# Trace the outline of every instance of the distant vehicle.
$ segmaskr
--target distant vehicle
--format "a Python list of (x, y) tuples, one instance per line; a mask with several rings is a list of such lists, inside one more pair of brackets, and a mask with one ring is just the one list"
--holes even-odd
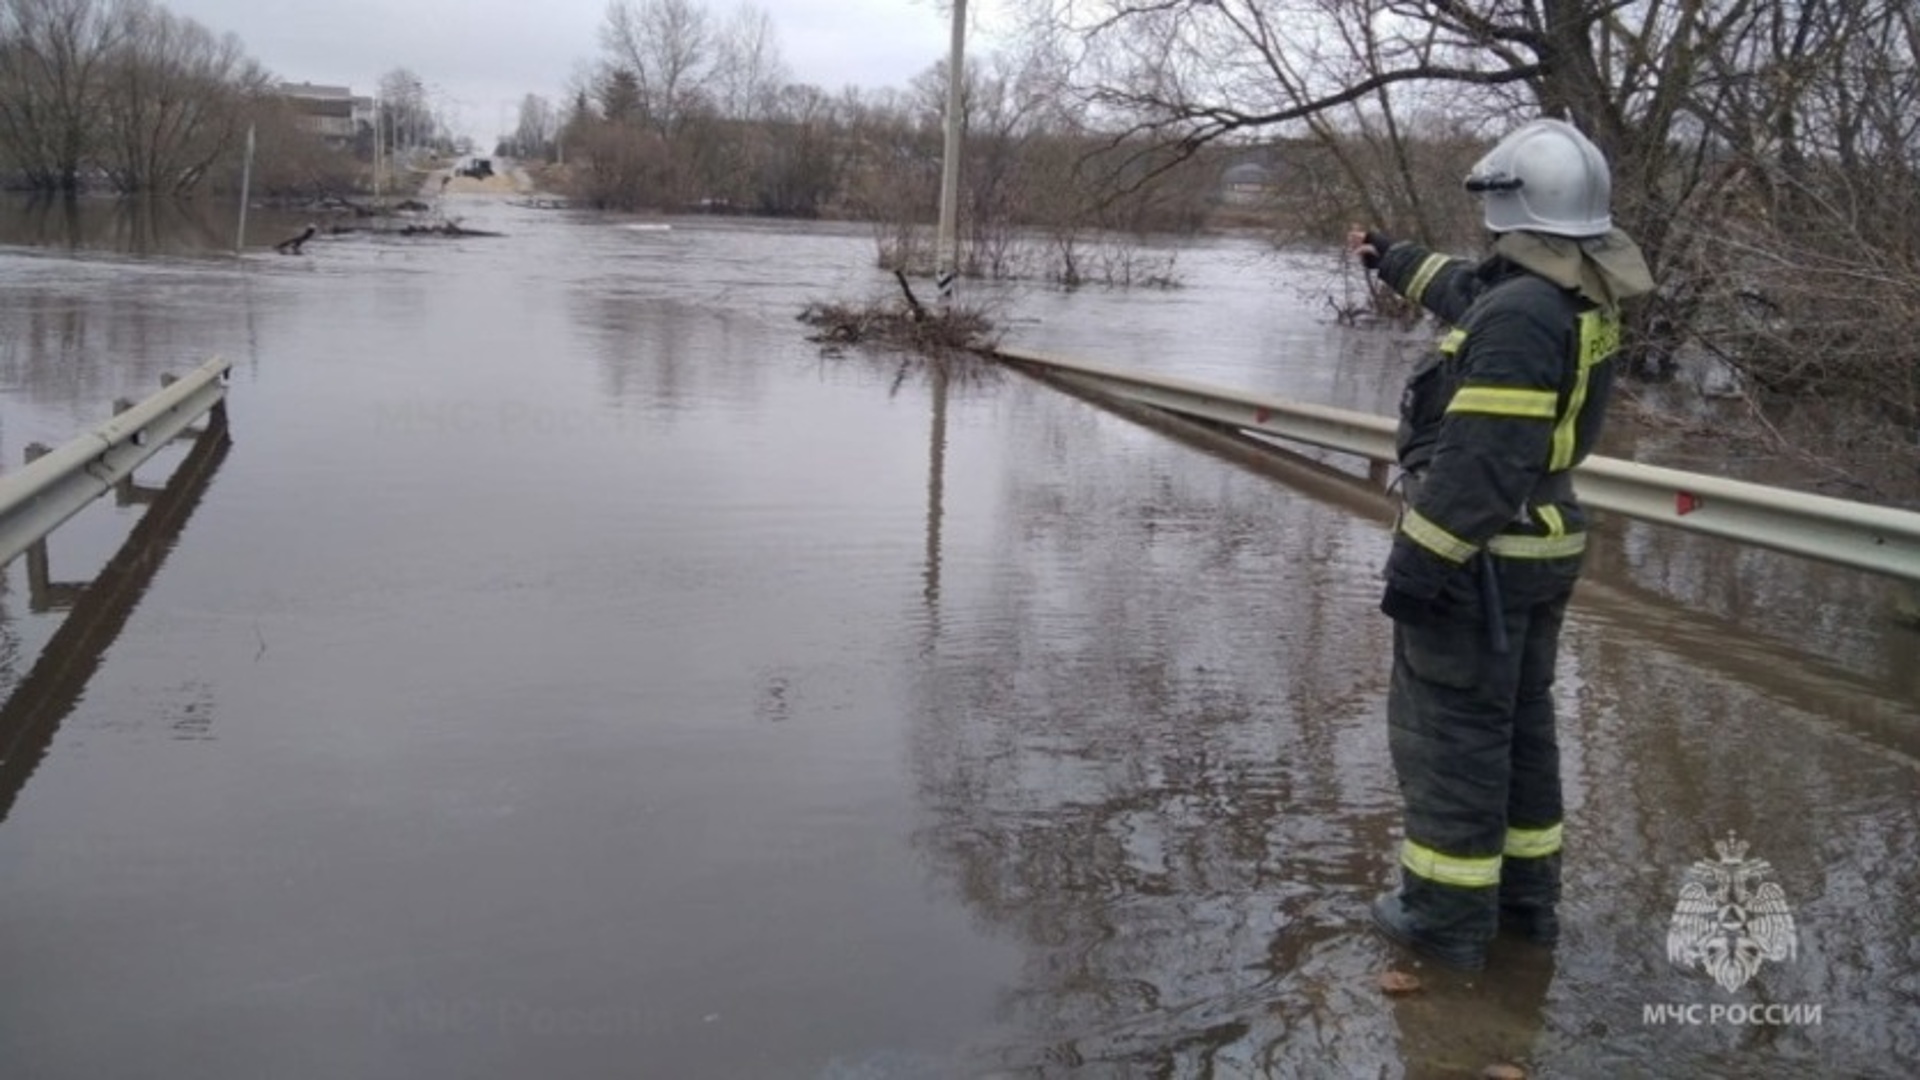
[(458, 175), (478, 179), (484, 179), (494, 176), (494, 171), (489, 158), (474, 158), (467, 165), (456, 170)]

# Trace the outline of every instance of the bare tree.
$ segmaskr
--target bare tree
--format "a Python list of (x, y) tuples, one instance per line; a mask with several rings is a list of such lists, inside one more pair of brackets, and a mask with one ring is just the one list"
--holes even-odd
[[(802, 139), (814, 128), (812, 102), (799, 101), (801, 111), (807, 114), (795, 130), (782, 115), (781, 94), (786, 75), (772, 23), (763, 11), (744, 4), (713, 35), (712, 62), (704, 83), (705, 91), (679, 116), (671, 143), (685, 195), (707, 209), (726, 210), (756, 206), (768, 213), (811, 214), (816, 200), (794, 185), (798, 175), (777, 155), (776, 140), (788, 148), (796, 144), (792, 138), (780, 139), (778, 129)], [(783, 174), (771, 187), (764, 183), (774, 171)]]
[(248, 99), (264, 90), (267, 76), (245, 56), (237, 37), (220, 38), (196, 22), (176, 16), (144, 0), (128, 0), (122, 11), (127, 30), (102, 70), (100, 162), (117, 188), (124, 192), (182, 193), (193, 188), (221, 156), (233, 148), (245, 126)]
[(1857, 483), (1882, 492), (1912, 492), (1920, 482), (1920, 120), (1914, 71), (1920, 52), (1920, 12), (1901, 0), (1855, 0), (1845, 3), (1800, 2), (1761, 6), (1703, 64), (1698, 175), (1675, 225), (1665, 301), (1689, 348), (1711, 354), (1736, 373), (1788, 448), (1827, 455)]
[(717, 35), (712, 95), (716, 109), (726, 119), (754, 121), (766, 118), (775, 107), (782, 89), (789, 81), (789, 73), (783, 58), (772, 21), (765, 11), (748, 3), (737, 8)]
[(383, 74), (378, 83), (379, 106), (384, 139), (388, 149), (399, 152), (418, 148), (432, 141), (436, 125), (427, 96), (425, 85), (419, 76), (406, 67), (398, 67)]
[(841, 191), (845, 177), (845, 159), (842, 147), (842, 103), (814, 86), (789, 86), (777, 96), (765, 121), (760, 126), (759, 152), (753, 160), (753, 207), (764, 213), (804, 217), (817, 216)]
[(96, 118), (103, 91), (103, 69), (129, 27), (118, 0), (0, 0), (0, 141), (31, 184), (44, 189), (76, 190), (93, 158), (99, 133)]
[(551, 155), (559, 130), (559, 119), (551, 103), (541, 95), (529, 94), (523, 98), (519, 108), (518, 120), (512, 142), (511, 154), (523, 158), (546, 157)]
[(718, 49), (707, 11), (690, 0), (611, 0), (600, 35), (611, 64), (634, 75), (639, 93), (639, 121), (653, 128), (663, 139), (671, 140), (694, 112), (704, 105), (714, 77)]
[(1753, 0), (1275, 0), (1029, 0), (1030, 13), (1052, 38), (1076, 43), (1076, 86), (1105, 122), (1192, 151), (1210, 141), (1257, 132), (1312, 135), (1343, 156), (1340, 138), (1358, 133), (1376, 150), (1346, 162), (1366, 209), (1410, 214), (1423, 232), (1432, 224), (1419, 183), (1409, 116), (1445, 116), (1456, 130), (1490, 129), (1520, 115), (1552, 115), (1574, 120), (1616, 160), (1623, 214), (1657, 256), (1662, 244), (1673, 135), (1686, 123), (1701, 59), (1765, 5)]
[(934, 256), (932, 230), (924, 227), (938, 207), (942, 144), (937, 117), (927, 117), (924, 104), (894, 90), (862, 91), (849, 88), (841, 97), (838, 110), (843, 122), (842, 201), (849, 212), (874, 224), (877, 264), (889, 270), (931, 272)]
[(574, 175), (567, 192), (582, 202), (599, 208), (628, 210), (662, 205), (669, 199), (670, 183), (664, 150), (657, 134), (623, 123), (591, 116), (569, 127), (567, 137), (568, 159)]

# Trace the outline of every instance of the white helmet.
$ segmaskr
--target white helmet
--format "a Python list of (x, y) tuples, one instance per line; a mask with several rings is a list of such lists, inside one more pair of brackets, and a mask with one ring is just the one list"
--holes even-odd
[(1465, 183), (1467, 190), (1482, 197), (1486, 227), (1495, 233), (1524, 230), (1577, 238), (1601, 236), (1611, 231), (1609, 168), (1601, 151), (1574, 126), (1561, 120), (1541, 119), (1527, 123), (1505, 137), (1474, 166)]

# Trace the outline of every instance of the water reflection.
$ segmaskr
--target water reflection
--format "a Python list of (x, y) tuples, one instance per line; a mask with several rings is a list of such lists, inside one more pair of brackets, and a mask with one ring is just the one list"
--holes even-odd
[[(118, 487), (122, 496), (148, 505), (120, 547), (88, 584), (54, 584), (49, 580), (47, 544), (59, 541), (59, 534), (28, 549), (28, 575), (34, 612), (67, 609), (63, 620), (28, 673), (17, 681), (0, 712), (0, 823), (6, 819), (18, 795), (46, 753), (63, 720), (80, 699), (101, 662), (173, 548), (230, 450), (224, 406), (219, 404), (163, 488), (143, 488), (126, 481)], [(186, 734), (205, 738), (205, 715), (189, 717)]]
[[(1031, 1075), (1478, 1076), (1488, 1064), (1514, 1062), (1549, 1073), (1694, 1071), (1703, 1058), (1683, 1031), (1643, 1029), (1643, 1004), (1700, 999), (1703, 989), (1667, 964), (1663, 936), (1684, 869), (1726, 830), (1763, 838), (1785, 886), (1827, 947), (1873, 955), (1904, 949), (1920, 872), (1915, 806), (1901, 795), (1920, 771), (1920, 712), (1855, 674), (1826, 672), (1725, 620), (1604, 583), (1583, 591), (1563, 655), (1560, 687), (1572, 841), (1564, 959), (1503, 939), (1487, 976), (1464, 979), (1426, 970), (1421, 994), (1387, 999), (1374, 980), (1396, 957), (1365, 928), (1365, 904), (1389, 877), (1397, 805), (1384, 752), (1384, 628), (1371, 618), (1385, 501), (1363, 478), (1268, 452), (1200, 426), (1158, 420), (1156, 429), (1289, 486), (1270, 487), (1139, 440), (1092, 410), (1031, 405), (1009, 419), (1022, 467), (1010, 482), (988, 591), (947, 607), (915, 730), (914, 763), (927, 816), (917, 835), (943, 878), (992, 928), (1020, 942), (1030, 957), (1007, 1008), (1017, 1024), (993, 1065)], [(1847, 1034), (1896, 1008), (1898, 991), (1871, 984), (1877, 967), (1828, 961), (1769, 975), (1766, 992), (1786, 1000), (1848, 1002)], [(1771, 1030), (1746, 1049), (1809, 1066), (1831, 1060), (1809, 1032)], [(1871, 1075), (1876, 1061), (1920, 1036), (1910, 1025), (1868, 1034), (1846, 1066)], [(1821, 883), (1874, 865), (1900, 868), (1884, 882), (1838, 889)]]
[[(1614, 1073), (1634, 1062), (1698, 1060), (1704, 1045), (1722, 1047), (1741, 1068), (1884, 1076), (1883, 1062), (1910, 1058), (1920, 1031), (1892, 1017), (1909, 1015), (1885, 968), (1910, 969), (1916, 886), (1920, 886), (1919, 820), (1910, 793), (1920, 766), (1911, 749), (1918, 712), (1887, 701), (1879, 709), (1906, 734), (1899, 742), (1885, 743), (1849, 721), (1845, 696), (1783, 700), (1765, 687), (1704, 672), (1690, 649), (1674, 650), (1604, 625), (1584, 627), (1573, 643), (1579, 671), (1568, 774), (1583, 857), (1569, 861), (1570, 939), (1562, 949), (1581, 995), (1577, 1018), (1612, 1035), (1595, 1067)], [(1793, 963), (1774, 965), (1732, 1000), (1826, 1004), (1823, 1028), (1752, 1028), (1729, 1042), (1696, 1029), (1650, 1027), (1639, 1016), (1645, 1003), (1728, 1000), (1669, 965), (1661, 944), (1687, 862), (1712, 855), (1711, 842), (1732, 832), (1754, 840), (1755, 854), (1772, 862), (1801, 928), (1800, 951)], [(1773, 685), (1793, 680), (1777, 668)]]
[[(589, 292), (578, 299), (580, 334), (591, 335), (589, 347), (600, 359), (601, 393), (612, 401), (645, 401), (652, 407), (670, 412), (683, 404), (689, 373), (714, 377), (715, 371), (700, 372), (692, 359), (703, 344), (704, 335), (719, 329), (709, 314), (671, 300), (634, 295), (618, 288)], [(714, 349), (709, 355), (727, 355), (724, 350)]]
[[(1026, 945), (1032, 957), (1012, 1005), (1029, 1036), (999, 1064), (1009, 1068), (1232, 1075), (1262, 1061), (1280, 1070), (1310, 1062), (1381, 1020), (1379, 1009), (1327, 1015), (1324, 995), (1370, 995), (1353, 980), (1367, 971), (1372, 944), (1354, 935), (1347, 908), (1368, 894), (1379, 874), (1374, 855), (1389, 824), (1384, 778), (1353, 767), (1369, 706), (1362, 688), (1377, 681), (1338, 606), (1314, 595), (1309, 583), (1334, 577), (1353, 554), (1354, 524), (1248, 478), (1234, 479), (1088, 433), (1098, 414), (1071, 408), (1033, 410), (1001, 521), (1005, 546), (963, 607), (947, 607), (915, 732), (915, 769), (930, 816), (919, 837), (971, 907)], [(1123, 475), (1141, 500), (1116, 510), (1108, 499)]]
[(932, 639), (937, 639), (939, 623), (941, 524), (944, 512), (946, 434), (949, 382), (948, 365), (944, 358), (938, 358), (931, 366), (931, 416), (928, 459), (928, 498), (926, 540), (926, 559), (923, 594), (926, 603), (929, 631)]
[(1497, 975), (1471, 980), (1443, 971), (1424, 971), (1418, 991), (1389, 996), (1398, 1057), (1406, 1080), (1480, 1080), (1488, 1075), (1489, 1066), (1536, 1062), (1544, 1057), (1542, 1044), (1548, 1025), (1549, 1003), (1556, 976), (1554, 953), (1501, 937), (1492, 946), (1488, 962)]
[(5, 436), (9, 457), (30, 441), (61, 444), (77, 430), (103, 420), (112, 401), (156, 384), (165, 372), (198, 365), (214, 354), (223, 340), (242, 347), (241, 329), (252, 317), (253, 282), (229, 266), (157, 261), (72, 260), (38, 252), (11, 255), (0, 268), (0, 289), (5, 289), (5, 334), (0, 337), (0, 382), (11, 404)]
[(207, 201), (185, 201), (160, 198), (96, 198), (92, 197), (0, 195), (0, 235), (8, 243), (36, 247), (133, 255), (214, 254), (232, 252), (237, 225), (238, 200), (219, 207)]

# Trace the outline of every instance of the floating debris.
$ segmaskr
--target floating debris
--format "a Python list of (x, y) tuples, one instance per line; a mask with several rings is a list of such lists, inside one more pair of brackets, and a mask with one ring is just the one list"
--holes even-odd
[(925, 351), (958, 350), (976, 352), (991, 350), (996, 343), (993, 324), (981, 309), (955, 305), (934, 311), (921, 304), (903, 275), (896, 272), (903, 294), (903, 302), (876, 300), (863, 305), (817, 302), (808, 304), (797, 318), (820, 329), (810, 340), (824, 344), (835, 345), (877, 343)]
[(455, 222), (448, 221), (432, 224), (410, 224), (395, 230), (391, 230), (391, 234), (411, 237), (418, 236), (443, 237), (498, 237), (505, 234), (487, 231), (468, 229)]
[(317, 224), (309, 223), (301, 233), (283, 240), (274, 245), (274, 249), (279, 253), (296, 255), (301, 254), (305, 243), (318, 234), (319, 229)]

